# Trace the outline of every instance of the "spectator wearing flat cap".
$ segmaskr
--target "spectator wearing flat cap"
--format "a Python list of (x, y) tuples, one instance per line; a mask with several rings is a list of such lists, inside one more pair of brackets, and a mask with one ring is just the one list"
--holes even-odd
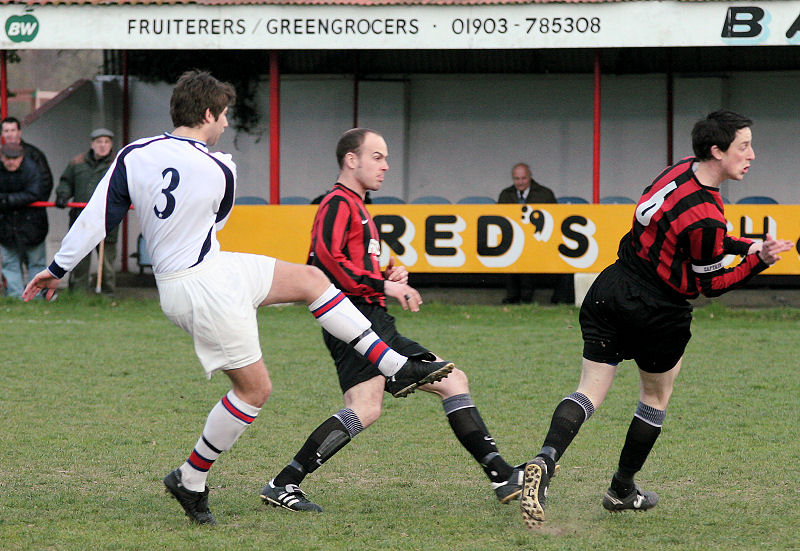
[[(98, 128), (90, 133), (90, 150), (74, 157), (61, 175), (59, 184), (56, 189), (55, 205), (59, 208), (65, 208), (70, 200), (77, 203), (84, 203), (88, 202), (98, 184), (109, 168), (114, 160), (113, 143), (114, 133), (106, 128)], [(114, 264), (117, 254), (118, 226), (107, 234), (104, 240), (104, 252), (102, 260), (103, 272), (101, 291), (113, 294), (115, 281), (114, 274)], [(87, 292), (95, 287), (90, 282), (91, 253), (79, 263), (70, 274), (69, 289)], [(79, 207), (72, 207), (69, 214), (69, 223), (71, 227), (83, 209)], [(97, 251), (99, 261), (99, 247)]]
[(17, 143), (21, 145), (26, 157), (35, 163), (41, 172), (44, 179), (44, 184), (47, 191), (47, 197), (40, 200), (47, 201), (50, 197), (50, 192), (53, 191), (53, 174), (50, 170), (50, 166), (47, 162), (47, 158), (40, 148), (22, 139), (22, 127), (17, 117), (6, 117), (0, 123), (0, 135), (3, 139), (3, 143)]
[(53, 178), (52, 173), (45, 155), (40, 149), (22, 139), (21, 123), (16, 117), (7, 117), (0, 121), (0, 136), (2, 136), (2, 143), (7, 144), (12, 143), (21, 145), (23, 149), (25, 157), (34, 162), (41, 172), (48, 195), (40, 200), (47, 201), (53, 188)]
[[(6, 295), (20, 298), (27, 281), (40, 271), (46, 268), (46, 256), (45, 239), (49, 229), (47, 215), (44, 208), (28, 207), (30, 203), (47, 199), (51, 191), (35, 162), (26, 157), (23, 146), (18, 143), (6, 143), (0, 147), (0, 226), (0, 258), (2, 258), (2, 274), (6, 281)], [(24, 268), (27, 267), (28, 278), (24, 277)]]

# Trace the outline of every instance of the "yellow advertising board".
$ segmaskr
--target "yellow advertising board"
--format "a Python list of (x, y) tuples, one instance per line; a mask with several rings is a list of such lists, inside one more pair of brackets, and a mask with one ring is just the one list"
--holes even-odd
[[(385, 264), (390, 254), (414, 273), (561, 273), (598, 272), (615, 260), (619, 239), (630, 229), (635, 205), (542, 204), (538, 205), (368, 205), (382, 236), (381, 264)], [(317, 205), (285, 206), (244, 205), (236, 207), (219, 237), (223, 249), (263, 254), (294, 262), (305, 263), (310, 241), (310, 230)], [(800, 243), (800, 205), (731, 205), (726, 207), (729, 233), (761, 240), (767, 233)], [(797, 247), (783, 255), (783, 260), (765, 272), (774, 275), (800, 274), (800, 255)]]

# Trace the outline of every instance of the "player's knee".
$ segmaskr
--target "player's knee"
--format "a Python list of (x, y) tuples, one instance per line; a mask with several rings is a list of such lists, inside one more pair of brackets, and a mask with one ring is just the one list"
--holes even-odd
[(267, 379), (258, 385), (250, 388), (247, 392), (247, 398), (244, 400), (256, 407), (261, 408), (266, 403), (272, 392), (272, 385), (271, 380)]
[(303, 288), (306, 293), (306, 300), (309, 304), (321, 296), (331, 285), (331, 281), (317, 266), (305, 265), (302, 270)]
[(672, 392), (671, 386), (669, 389), (660, 389), (655, 392), (641, 392), (640, 397), (641, 401), (647, 403), (660, 410), (666, 410), (668, 404), (670, 400)]
[(469, 385), (468, 378), (465, 372), (455, 367), (452, 372), (448, 376), (445, 380), (450, 382), (451, 385), (458, 390), (459, 393), (469, 393)]
[(424, 391), (437, 395), (443, 399), (462, 394), (469, 394), (469, 389), (468, 380), (466, 374), (459, 369), (454, 368), (452, 372), (445, 378), (437, 382), (424, 385), (418, 388)]
[(263, 386), (260, 393), (261, 401), (261, 406), (268, 400), (271, 395), (272, 391), (272, 385), (271, 380), (267, 380)]
[(372, 403), (368, 404), (363, 404), (358, 407), (357, 412), (358, 417), (361, 422), (363, 427), (365, 428), (375, 422), (380, 416), (382, 412), (382, 403)]
[(310, 285), (317, 287), (327, 288), (331, 283), (327, 276), (316, 266), (306, 265), (306, 273), (304, 274), (307, 278)]
[(249, 404), (255, 407), (259, 408), (263, 407), (271, 394), (272, 390), (271, 382), (263, 387), (257, 389), (253, 389), (247, 393), (247, 397), (243, 399)]

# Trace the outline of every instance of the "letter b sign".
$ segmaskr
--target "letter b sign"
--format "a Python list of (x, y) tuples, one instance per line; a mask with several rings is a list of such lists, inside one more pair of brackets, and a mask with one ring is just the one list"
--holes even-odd
[(721, 34), (721, 38), (754, 38), (760, 35), (763, 29), (760, 23), (764, 19), (765, 13), (763, 9), (758, 7), (729, 7), (727, 13)]

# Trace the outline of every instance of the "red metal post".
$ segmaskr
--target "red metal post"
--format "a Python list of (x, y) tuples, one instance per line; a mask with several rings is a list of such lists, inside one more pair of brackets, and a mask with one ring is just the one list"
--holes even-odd
[(270, 204), (280, 204), (280, 85), (279, 56), (277, 51), (271, 51), (269, 67), (270, 73), (269, 98), (270, 155), (269, 153), (270, 174), (269, 189)]
[(2, 119), (8, 116), (8, 93), (7, 70), (7, 54), (5, 50), (0, 50), (0, 113)]
[[(127, 50), (122, 50), (122, 72), (123, 79), (122, 102), (122, 139), (120, 146), (129, 144), (130, 124), (129, 79), (127, 57)], [(128, 235), (129, 233), (127, 213), (122, 222), (122, 247), (121, 266), (123, 274), (128, 272), (128, 255), (129, 251), (128, 242)]]
[(600, 50), (596, 50), (594, 62), (594, 98), (593, 137), (593, 203), (599, 203), (600, 195), (600, 153), (601, 131), (601, 81)]

